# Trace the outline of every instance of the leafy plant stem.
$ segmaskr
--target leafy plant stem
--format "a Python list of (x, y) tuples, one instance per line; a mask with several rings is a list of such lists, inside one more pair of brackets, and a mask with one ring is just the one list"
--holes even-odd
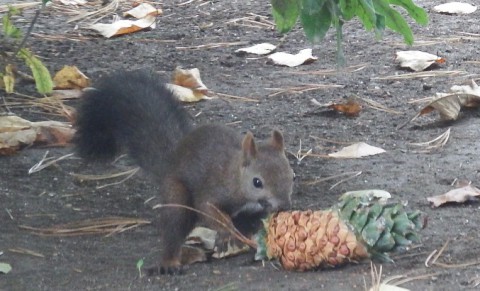
[(337, 65), (337, 69), (344, 67), (346, 63), (345, 58), (343, 47), (343, 34), (342, 30), (343, 26), (343, 21), (339, 20), (337, 25), (336, 26), (336, 40), (337, 48), (336, 53)]
[(40, 14), (44, 9), (46, 6), (47, 1), (42, 1), (42, 4), (40, 8), (36, 10), (34, 17), (31, 22), (29, 27), (22, 40), (18, 46), (14, 54), (15, 57), (25, 45), (28, 38), (30, 36), (34, 26), (37, 21)]

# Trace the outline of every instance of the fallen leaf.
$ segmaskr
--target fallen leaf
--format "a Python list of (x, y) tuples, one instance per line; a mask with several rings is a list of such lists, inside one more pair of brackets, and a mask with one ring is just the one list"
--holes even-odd
[(12, 269), (11, 265), (7, 263), (0, 262), (0, 273), (6, 274), (10, 272)]
[(18, 151), (19, 148), (25, 145), (31, 145), (35, 141), (37, 133), (31, 126), (31, 122), (28, 121), (17, 116), (9, 115), (7, 116), (0, 116), (0, 155), (9, 155), (13, 154)]
[(53, 79), (55, 85), (54, 89), (82, 89), (88, 87), (90, 84), (90, 79), (85, 75), (75, 66), (64, 66), (61, 70), (56, 73)]
[(268, 43), (259, 43), (261, 44), (257, 44), (250, 47), (245, 48), (241, 48), (237, 50), (236, 49), (236, 53), (247, 53), (259, 55), (264, 55), (269, 54), (275, 50), (276, 48), (276, 46), (272, 44)]
[(163, 12), (162, 9), (158, 9), (152, 6), (151, 4), (147, 3), (141, 3), (135, 7), (123, 13), (124, 18), (125, 17), (130, 16), (139, 19), (144, 18), (147, 16), (155, 16), (162, 15)]
[(90, 30), (91, 29), (95, 30), (104, 36), (108, 38), (119, 35), (132, 33), (146, 29), (154, 29), (156, 26), (156, 17), (148, 15), (147, 17), (133, 21), (134, 20), (119, 20), (109, 24), (99, 23), (94, 24), (90, 26)]
[(470, 85), (452, 86), (449, 93), (437, 93), (438, 98), (436, 98), (424, 107), (412, 118), (397, 128), (401, 128), (422, 115), (424, 115), (436, 110), (438, 111), (441, 119), (448, 121), (456, 120), (458, 117), (462, 107), (478, 107), (480, 104), (480, 87), (472, 80)]
[(333, 109), (338, 112), (344, 113), (347, 116), (351, 117), (358, 116), (362, 109), (362, 107), (357, 101), (353, 100), (349, 100), (345, 103), (335, 103), (328, 106), (329, 108)]
[(304, 64), (310, 63), (318, 59), (317, 57), (312, 56), (312, 49), (304, 49), (299, 52), (299, 53), (294, 55), (289, 53), (282, 52), (278, 52), (273, 54), (268, 57), (274, 64), (287, 66), (290, 67), (295, 67)]
[(204, 249), (209, 252), (213, 251), (212, 257), (219, 259), (236, 255), (242, 253), (246, 252), (249, 248), (246, 244), (240, 247), (235, 245), (234, 243), (229, 243), (225, 252), (217, 252), (215, 248), (215, 240), (217, 233), (216, 231), (208, 228), (202, 227), (195, 227), (192, 231), (187, 237), (186, 244), (191, 246), (194, 245), (200, 246)]
[(15, 79), (15, 75), (13, 71), (13, 65), (9, 64), (5, 67), (5, 74), (3, 74), (3, 87), (6, 93), (13, 93), (14, 91)]
[(184, 69), (177, 67), (173, 74), (172, 80), (172, 84), (165, 84), (173, 93), (176, 98), (183, 102), (194, 102), (199, 101), (203, 99), (212, 99), (212, 97), (208, 97), (209, 93), (208, 89), (203, 83), (200, 76), (200, 72), (197, 68), (189, 69)]
[(439, 13), (452, 14), (469, 14), (475, 12), (477, 9), (477, 7), (473, 5), (467, 3), (459, 2), (448, 2), (450, 3), (446, 3), (435, 6), (433, 8), (434, 11)]
[(39, 144), (53, 146), (63, 146), (68, 144), (73, 136), (74, 130), (70, 124), (68, 123), (53, 121), (31, 122), (17, 116), (11, 115), (6, 116), (0, 116), (0, 155), (10, 155), (15, 153), (22, 147), (28, 145)]
[(197, 102), (204, 99), (211, 99), (214, 97), (208, 97), (208, 96), (204, 94), (204, 92), (188, 88), (173, 84), (166, 84), (166, 87), (170, 89), (175, 97), (179, 100), (183, 102)]
[(409, 68), (415, 71), (422, 71), (426, 69), (435, 63), (445, 63), (445, 59), (432, 54), (420, 51), (396, 51), (396, 57), (395, 61), (399, 63), (401, 67), (405, 68)]
[(69, 144), (72, 139), (75, 132), (70, 123), (61, 122), (55, 121), (42, 121), (40, 122), (32, 122), (32, 125), (35, 130), (37, 134), (35, 142), (39, 144), (51, 146), (65, 146)]
[(435, 110), (438, 111), (442, 120), (456, 120), (458, 117), (462, 106), (467, 107), (477, 107), (480, 103), (480, 96), (468, 94), (451, 94), (438, 98), (434, 100), (422, 109), (412, 120), (421, 115), (429, 113)]
[(470, 185), (464, 187), (451, 190), (445, 194), (436, 196), (428, 197), (427, 200), (432, 203), (434, 207), (438, 207), (446, 203), (451, 202), (462, 203), (471, 200), (475, 197), (480, 196), (480, 189)]
[(181, 67), (177, 67), (174, 71), (172, 79), (173, 84), (188, 88), (193, 89), (207, 93), (208, 89), (203, 83), (200, 76), (200, 72), (197, 68), (189, 69), (182, 69)]
[(362, 158), (360, 157), (375, 155), (386, 152), (386, 151), (382, 149), (377, 147), (371, 146), (363, 142), (359, 142), (346, 147), (337, 152), (329, 154), (330, 157), (339, 158)]

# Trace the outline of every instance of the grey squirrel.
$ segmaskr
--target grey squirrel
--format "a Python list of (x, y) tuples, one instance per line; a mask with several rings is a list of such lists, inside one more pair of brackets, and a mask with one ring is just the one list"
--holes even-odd
[[(232, 223), (244, 234), (251, 234), (260, 224), (260, 218), (271, 212), (290, 208), (294, 174), (284, 153), (284, 140), (280, 131), (273, 130), (270, 138), (264, 141), (256, 141), (250, 132), (242, 136), (225, 125), (202, 125), (194, 128), (192, 118), (155, 73), (147, 71), (120, 71), (101, 79), (95, 87), (84, 92), (77, 116), (76, 125), (77, 131), (74, 138), (77, 153), (86, 160), (93, 161), (112, 159), (124, 150), (159, 184), (161, 203), (186, 205), (216, 217), (220, 216), (209, 204), (213, 205), (229, 217)], [(163, 249), (157, 272), (173, 274), (181, 271), (181, 247), (185, 238), (199, 220), (218, 231), (216, 245), (223, 248), (230, 237), (230, 233), (212, 220), (187, 209), (175, 207), (164, 207), (160, 209)]]

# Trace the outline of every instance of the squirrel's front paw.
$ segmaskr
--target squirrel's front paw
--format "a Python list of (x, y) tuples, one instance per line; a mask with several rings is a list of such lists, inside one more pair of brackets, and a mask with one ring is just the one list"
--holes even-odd
[(180, 263), (176, 262), (174, 263), (162, 263), (161, 265), (157, 265), (152, 267), (146, 268), (146, 272), (147, 276), (164, 275), (180, 275), (184, 274), (184, 268)]

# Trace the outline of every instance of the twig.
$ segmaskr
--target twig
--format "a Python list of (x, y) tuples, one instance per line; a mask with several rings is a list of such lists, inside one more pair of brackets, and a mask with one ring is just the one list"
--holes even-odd
[[(223, 227), (238, 239), (256, 250), (257, 246), (255, 242), (247, 238), (241, 233), (232, 225), (228, 225), (228, 224), (207, 213), (186, 205), (176, 204), (158, 204), (151, 207), (154, 209), (167, 207), (171, 207), (182, 208), (195, 212), (204, 216), (214, 221)], [(220, 214), (222, 218), (224, 218), (228, 220), (222, 212), (212, 204), (208, 203), (209, 206)]]

